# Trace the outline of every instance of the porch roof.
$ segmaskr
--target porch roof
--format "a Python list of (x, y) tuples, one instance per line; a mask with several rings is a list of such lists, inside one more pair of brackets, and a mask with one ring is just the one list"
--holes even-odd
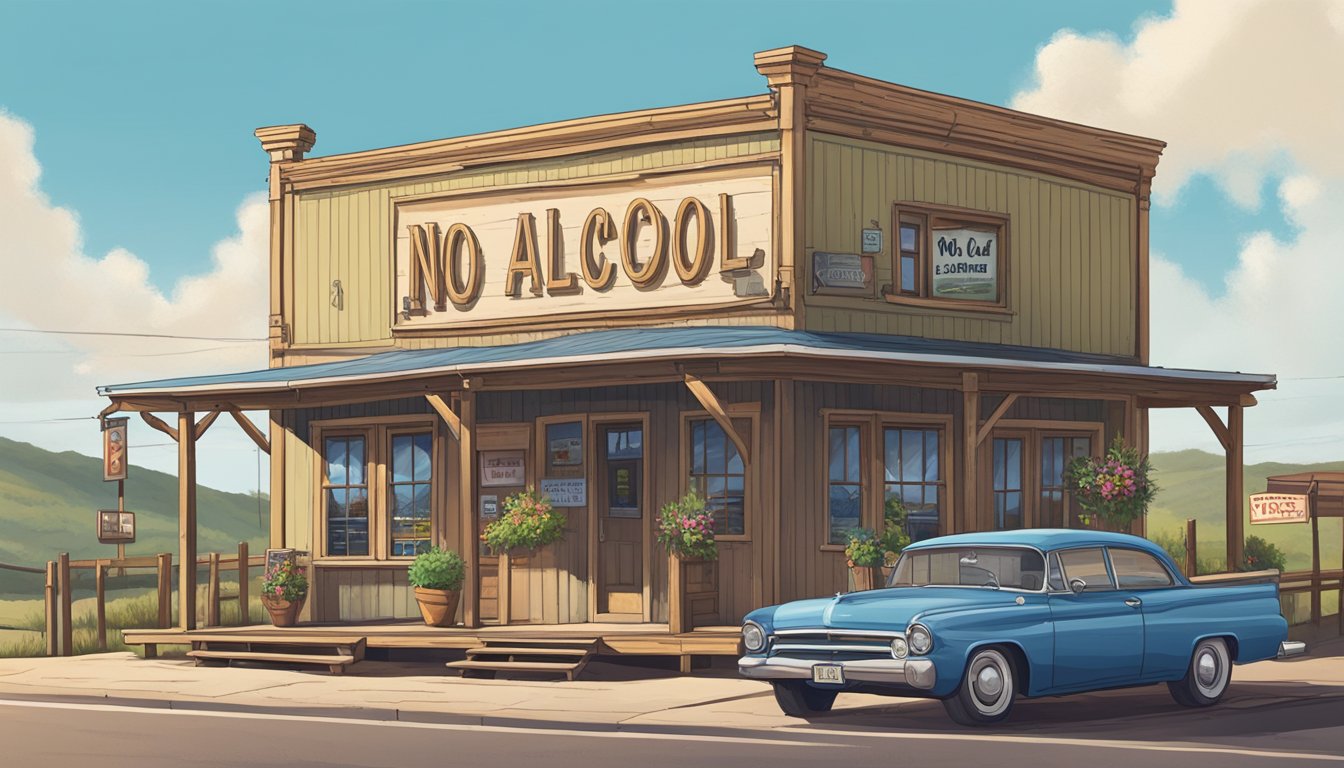
[(97, 393), (111, 398), (208, 395), (213, 393), (283, 391), (450, 375), (477, 375), (492, 371), (660, 360), (667, 361), (729, 359), (761, 356), (861, 362), (881, 362), (987, 369), (1004, 368), (1045, 372), (1067, 372), (1144, 378), (1156, 381), (1232, 385), (1250, 391), (1273, 388), (1277, 382), (1273, 375), (1142, 366), (1124, 358), (1017, 346), (859, 333), (823, 333), (764, 327), (693, 327), (624, 329), (583, 332), (514, 345), (388, 351), (341, 361), (231, 373), (100, 386)]

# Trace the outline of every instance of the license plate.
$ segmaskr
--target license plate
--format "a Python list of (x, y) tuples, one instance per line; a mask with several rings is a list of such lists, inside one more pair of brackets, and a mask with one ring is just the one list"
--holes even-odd
[(814, 665), (812, 668), (812, 679), (814, 683), (829, 684), (845, 684), (844, 675), (842, 665)]

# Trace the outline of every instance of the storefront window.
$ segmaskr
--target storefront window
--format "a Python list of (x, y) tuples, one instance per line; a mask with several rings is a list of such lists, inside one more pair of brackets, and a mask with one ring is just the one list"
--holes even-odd
[(996, 530), (1013, 529), (1021, 528), (1023, 524), (1023, 440), (1019, 438), (994, 438), (993, 443), (993, 472), (994, 526)]
[(983, 214), (941, 208), (937, 206), (905, 203), (897, 206), (898, 241), (893, 251), (894, 284), (887, 295), (890, 300), (926, 303), (930, 300), (977, 305), (1003, 306), (1006, 291), (1002, 280), (1007, 273), (1005, 258), (1007, 218), (987, 211)]
[(844, 544), (850, 531), (862, 526), (862, 428), (855, 425), (836, 425), (829, 429), (828, 454), (829, 458), (828, 469), (829, 490), (828, 499), (828, 544)]
[(715, 519), (715, 532), (719, 535), (745, 535), (745, 464), (736, 446), (718, 423), (711, 419), (698, 419), (690, 422), (691, 481), (705, 500)]
[(369, 556), (368, 492), (366, 470), (366, 445), (364, 436), (327, 437), (324, 446), (325, 469), (324, 476), (324, 489), (326, 508), (327, 554), (335, 556)]
[(883, 430), (884, 448), (884, 512), (891, 509), (897, 501), (906, 509), (905, 530), (913, 542), (938, 536), (940, 503), (942, 488), (939, 457), (939, 431), (935, 429), (919, 429), (888, 427)]
[(1067, 465), (1073, 458), (1091, 455), (1091, 438), (1084, 436), (1046, 436), (1041, 439), (1041, 485), (1039, 518), (1037, 524), (1041, 527), (1070, 527), (1081, 511), (1072, 496), (1067, 492), (1064, 475)]
[(413, 556), (429, 549), (431, 537), (432, 438), (429, 432), (394, 434), (391, 439), (391, 476), (389, 485), (391, 506), (390, 525), (391, 557)]

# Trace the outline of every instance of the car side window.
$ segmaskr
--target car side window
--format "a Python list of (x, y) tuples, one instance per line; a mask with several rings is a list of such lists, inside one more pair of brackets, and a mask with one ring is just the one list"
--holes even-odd
[(1085, 584), (1083, 591), (1089, 592), (1114, 590), (1103, 551), (1099, 548), (1087, 548), (1063, 551), (1059, 553), (1059, 559), (1063, 568), (1066, 585), (1080, 578)]
[(1138, 589), (1167, 587), (1173, 584), (1170, 574), (1157, 558), (1148, 553), (1130, 549), (1109, 548), (1110, 559), (1120, 588)]
[(1058, 557), (1057, 553), (1050, 553), (1048, 560), (1048, 579), (1047, 584), (1048, 590), (1053, 592), (1064, 591), (1068, 589)]

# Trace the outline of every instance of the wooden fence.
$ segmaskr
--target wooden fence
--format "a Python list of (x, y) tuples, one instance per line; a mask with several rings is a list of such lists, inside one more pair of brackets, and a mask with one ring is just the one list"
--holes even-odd
[[(106, 581), (108, 572), (114, 568), (120, 573), (136, 569), (152, 569), (156, 572), (157, 627), (142, 627), (146, 629), (172, 627), (172, 589), (173, 557), (170, 552), (149, 556), (71, 561), (68, 553), (61, 553), (57, 559), (46, 563), (45, 606), (47, 656), (73, 656), (73, 591), (72, 570), (93, 569), (96, 619), (95, 626), (98, 650), (107, 650)], [(236, 554), (211, 553), (197, 557), (197, 567), (207, 566), (204, 627), (221, 626), (221, 602), (237, 601), (241, 625), (249, 623), (250, 573), (252, 568), (264, 566), (265, 556), (250, 556), (247, 542), (240, 542)], [(221, 595), (220, 571), (236, 571), (238, 587), (235, 594)], [(24, 569), (43, 574), (42, 569)]]

